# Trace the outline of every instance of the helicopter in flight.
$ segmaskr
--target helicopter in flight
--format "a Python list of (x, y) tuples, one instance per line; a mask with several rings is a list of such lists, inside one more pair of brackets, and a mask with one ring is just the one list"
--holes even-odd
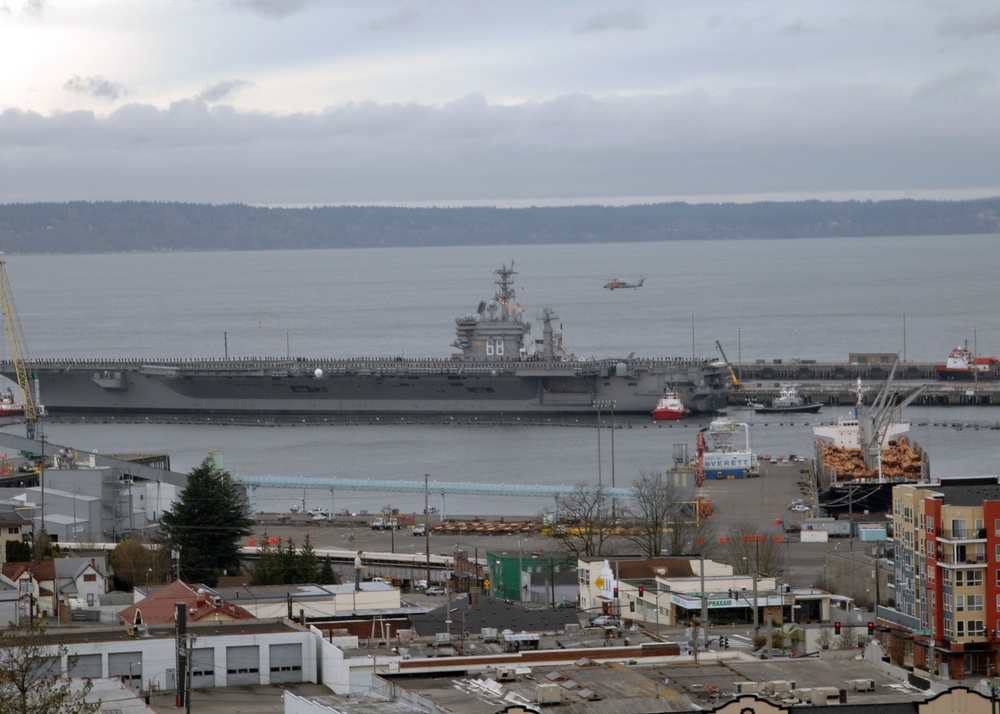
[(619, 279), (613, 279), (604, 284), (604, 288), (609, 290), (624, 289), (629, 288), (635, 290), (643, 286), (644, 278), (641, 278), (637, 283), (630, 283), (618, 280)]

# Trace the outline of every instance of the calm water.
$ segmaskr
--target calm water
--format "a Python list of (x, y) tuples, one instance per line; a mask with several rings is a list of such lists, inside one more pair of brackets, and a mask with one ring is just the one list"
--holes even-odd
[[(455, 319), (493, 294), (493, 269), (515, 259), (520, 302), (533, 322), (542, 307), (552, 307), (562, 320), (565, 345), (579, 356), (718, 356), (714, 341), (721, 341), (731, 359), (806, 358), (843, 361), (853, 351), (905, 352), (907, 360), (938, 361), (965, 339), (989, 355), (1000, 352), (995, 266), (1000, 264), (1000, 240), (993, 236), (604, 245), (46, 256), (6, 256), (7, 270), (30, 357), (181, 357), (281, 355), (327, 356), (394, 355), (433, 357), (451, 354)], [(236, 473), (420, 480), (425, 472), (440, 480), (528, 483), (595, 483), (598, 479), (597, 430), (591, 426), (355, 425), (259, 427), (47, 423), (50, 439), (84, 450), (167, 452), (176, 470), (187, 471), (214, 449), (224, 451), (227, 468)], [(993, 473), (1000, 431), (984, 428), (1000, 421), (1000, 409), (908, 409), (914, 437), (931, 452), (935, 474)], [(642, 472), (663, 470), (675, 443), (693, 444), (699, 422), (664, 427), (620, 422), (615, 434), (615, 485), (626, 485)], [(796, 419), (732, 412), (752, 425), (753, 446), (758, 453), (810, 453), (813, 423), (833, 421), (839, 414), (825, 408), (823, 414)], [(449, 512), (531, 513), (549, 507), (547, 503), (503, 499), (487, 504), (454, 496), (447, 504)], [(373, 509), (386, 504), (378, 494), (339, 495), (336, 508)], [(263, 493), (261, 506), (283, 511), (301, 496), (288, 491)], [(609, 279), (635, 280), (646, 278), (643, 289), (610, 292), (600, 287)], [(602, 434), (601, 480), (611, 484), (610, 434)], [(391, 505), (408, 510), (422, 508), (422, 497), (399, 496)], [(306, 505), (330, 504), (311, 494)]]

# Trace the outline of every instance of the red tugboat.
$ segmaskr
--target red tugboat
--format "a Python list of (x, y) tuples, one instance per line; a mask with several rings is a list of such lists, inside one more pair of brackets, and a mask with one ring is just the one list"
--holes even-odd
[(0, 417), (9, 416), (16, 416), (24, 413), (23, 405), (18, 404), (10, 387), (9, 386), (0, 398)]
[(946, 363), (935, 367), (939, 379), (957, 381), (992, 380), (1000, 379), (1000, 359), (994, 356), (975, 356), (965, 347), (957, 347), (951, 351)]
[(689, 413), (689, 409), (684, 406), (677, 391), (668, 389), (660, 399), (652, 414), (653, 420), (672, 420), (681, 419)]

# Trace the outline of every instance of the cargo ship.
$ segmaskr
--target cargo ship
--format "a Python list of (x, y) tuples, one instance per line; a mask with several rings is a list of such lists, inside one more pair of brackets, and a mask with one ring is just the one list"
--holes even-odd
[(897, 406), (894, 401), (894, 393), (890, 388), (894, 370), (870, 406), (866, 406), (863, 397), (864, 390), (859, 379), (856, 387), (857, 401), (852, 413), (837, 420), (836, 424), (814, 427), (813, 431), (818, 437), (815, 446), (815, 463), (819, 505), (829, 514), (848, 513), (889, 513), (892, 509), (892, 487), (904, 483), (930, 483), (929, 459), (919, 445), (909, 443), (904, 435), (910, 425), (894, 417), (923, 390), (917, 389)]
[[(144, 415), (149, 414), (258, 416), (271, 418), (364, 415), (551, 415), (595, 412), (595, 403), (608, 404), (619, 413), (649, 414), (667, 389), (674, 389), (692, 413), (718, 411), (725, 407), (728, 391), (725, 364), (714, 360), (678, 358), (634, 358), (579, 359), (564, 351), (557, 315), (547, 307), (541, 313), (541, 337), (530, 340), (531, 327), (515, 295), (513, 262), (495, 271), (497, 288), (492, 299), (481, 301), (476, 312), (456, 318), (456, 354), (444, 359), (382, 358), (332, 359), (286, 358), (159, 360), (129, 359), (119, 360), (53, 359), (30, 361), (28, 370), (39, 377), (40, 402), (50, 414)], [(0, 364), (0, 374), (15, 379), (15, 366), (9, 361)]]
[(967, 347), (958, 347), (951, 351), (945, 365), (935, 365), (935, 369), (938, 379), (956, 381), (974, 381), (979, 380), (990, 381), (1000, 379), (1000, 360), (995, 356), (974, 356)]

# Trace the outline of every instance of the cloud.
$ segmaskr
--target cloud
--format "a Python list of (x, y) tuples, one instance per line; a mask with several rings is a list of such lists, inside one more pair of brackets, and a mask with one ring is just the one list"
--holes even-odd
[(196, 95), (196, 99), (209, 103), (219, 102), (232, 96), (246, 89), (257, 86), (252, 82), (244, 80), (224, 80), (216, 83), (207, 87)]
[(421, 15), (420, 11), (408, 4), (399, 6), (393, 13), (372, 21), (363, 25), (362, 29), (374, 32), (392, 28), (403, 27), (410, 25), (416, 21)]
[(303, 11), (311, 5), (317, 4), (317, 0), (226, 0), (226, 4), (235, 8), (240, 11), (269, 18), (282, 19), (296, 14)]
[(807, 25), (801, 18), (796, 18), (795, 20), (778, 28), (778, 35), (795, 36), (810, 35), (819, 34), (819, 29), (815, 27)]
[(1000, 8), (995, 8), (974, 14), (953, 15), (941, 21), (938, 26), (939, 31), (946, 35), (953, 35), (965, 38), (970, 38), (988, 35), (1000, 35)]
[(70, 92), (86, 95), (109, 101), (114, 101), (124, 96), (127, 92), (124, 85), (112, 82), (99, 75), (84, 77), (78, 75), (64, 82), (63, 89)]
[(959, 103), (963, 106), (977, 104), (988, 95), (989, 91), (998, 87), (998, 77), (993, 71), (981, 66), (967, 66), (921, 82), (914, 91), (914, 99), (921, 102), (936, 101), (951, 103)]
[(1000, 97), (984, 89), (975, 108), (963, 112), (939, 92), (950, 82), (989, 88), (995, 77), (971, 70), (966, 77), (942, 77), (921, 90), (920, 100), (876, 83), (785, 86), (754, 85), (727, 91), (691, 90), (660, 94), (600, 97), (579, 93), (520, 103), (493, 103), (475, 92), (447, 104), (356, 102), (322, 111), (286, 114), (246, 111), (197, 99), (174, 102), (165, 109), (146, 104), (127, 104), (105, 117), (91, 112), (64, 112), (48, 116), (11, 110), (0, 113), (0, 152), (7, 170), (0, 172), (0, 193), (6, 201), (69, 200), (173, 200), (212, 203), (240, 202), (267, 205), (447, 201), (460, 202), (642, 196), (960, 188), (996, 185), (994, 165), (1000, 160)]
[(636, 31), (644, 29), (647, 25), (647, 20), (641, 13), (630, 10), (608, 10), (602, 13), (591, 15), (576, 24), (573, 29), (574, 34), (581, 34), (595, 32), (618, 31)]
[[(36, 18), (40, 18), (44, 16), (49, 0), (24, 0), (21, 6), (20, 11), (26, 15)], [(15, 12), (7, 1), (0, 4), (0, 13), (5, 13), (11, 15)]]

